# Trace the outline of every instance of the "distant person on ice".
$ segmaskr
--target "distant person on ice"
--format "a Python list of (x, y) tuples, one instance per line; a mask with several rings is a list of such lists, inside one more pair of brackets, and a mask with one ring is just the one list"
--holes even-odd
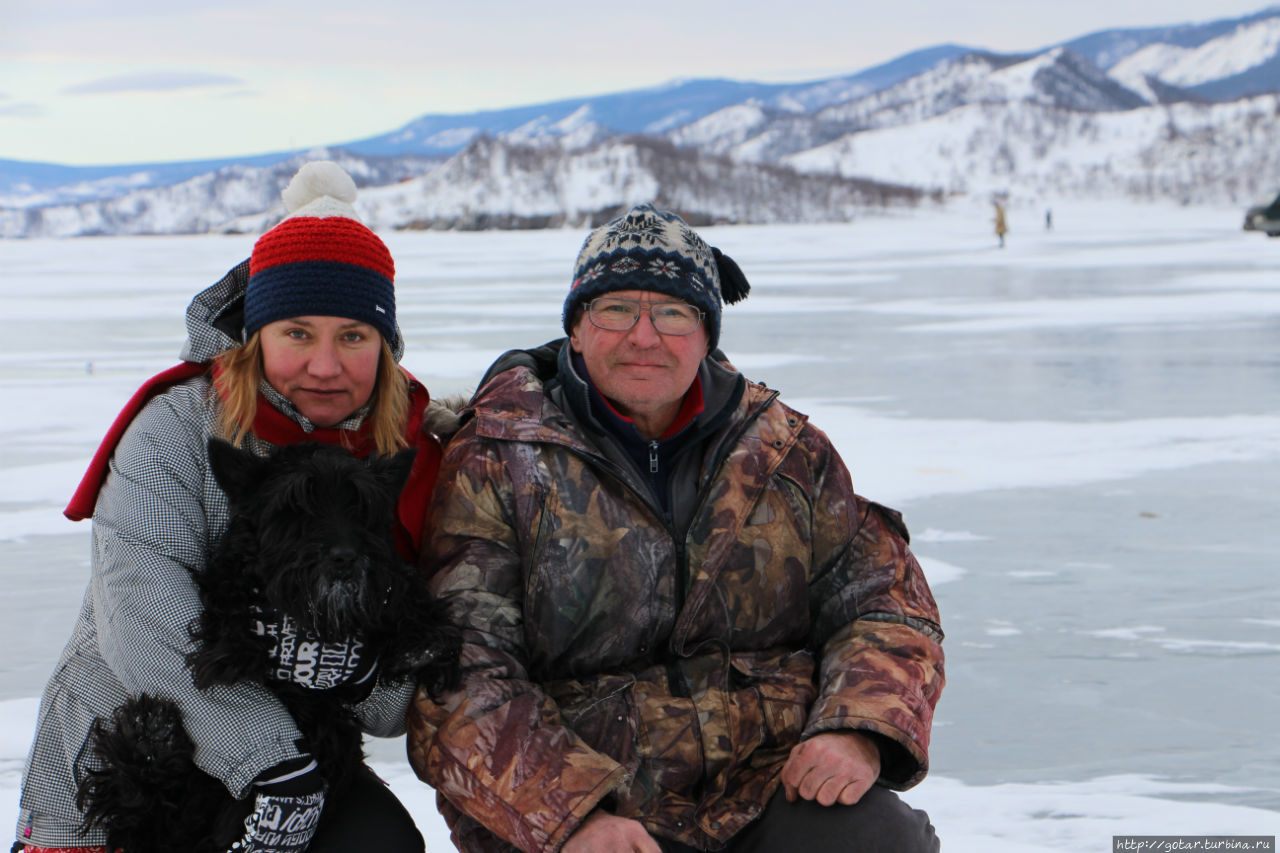
[(1008, 230), (1006, 222), (1005, 211), (1003, 205), (998, 202), (993, 202), (995, 210), (993, 223), (995, 233), (999, 241), (999, 247), (1003, 248), (1005, 245), (1005, 236)]
[[(108, 715), (129, 696), (146, 692), (179, 704), (199, 768), (255, 804), (255, 822), (232, 847), (238, 853), (346, 853), (354, 850), (420, 852), (425, 845), (408, 812), (381, 781), (366, 771), (339, 800), (327, 799), (314, 762), (282, 702), (260, 684), (248, 682), (197, 690), (184, 658), (193, 646), (187, 628), (202, 610), (191, 572), (203, 569), (208, 552), (228, 523), (228, 499), (211, 475), (206, 442), (214, 434), (263, 456), (274, 446), (303, 442), (340, 444), (358, 455), (388, 455), (408, 446), (417, 447), (414, 470), (401, 501), (402, 540), (412, 552), (441, 452), (437, 439), (421, 427), (428, 397), (424, 388), (398, 365), (403, 341), (395, 318), (394, 263), (384, 243), (354, 216), (355, 185), (333, 162), (304, 166), (283, 194), (293, 213), (255, 242), (251, 257), (194, 298), (187, 314), (188, 337), (180, 365), (151, 380), (118, 419), (66, 514), (72, 519), (93, 518), (92, 574), (78, 622), (42, 697), (37, 732), (24, 770), (15, 851), (60, 850), (106, 853), (104, 832), (80, 830), (82, 815), (75, 802), (78, 766), (93, 720)], [(415, 684), (384, 680), (353, 637), (339, 662), (277, 657), (277, 676), (310, 687), (317, 684), (351, 689), (356, 716), (371, 735), (398, 735)], [(271, 825), (296, 827), (282, 843), (264, 843), (262, 836)], [(290, 629), (266, 612), (263, 625), (281, 635), (276, 654)]]
[(408, 719), (410, 760), (419, 776), (440, 791), (439, 803), (461, 851), (593, 851), (931, 851), (939, 844), (925, 813), (910, 809), (891, 789), (911, 788), (927, 773), (931, 720), (945, 680), (938, 611), (898, 513), (855, 494), (847, 468), (825, 434), (766, 387), (748, 382), (717, 349), (723, 304), (745, 298), (749, 284), (737, 266), (672, 214), (643, 204), (591, 233), (580, 251), (561, 320), (569, 337), (504, 355), (489, 369), (444, 457), (427, 549), (432, 587), (464, 630), (463, 685), (437, 702), (420, 689)]

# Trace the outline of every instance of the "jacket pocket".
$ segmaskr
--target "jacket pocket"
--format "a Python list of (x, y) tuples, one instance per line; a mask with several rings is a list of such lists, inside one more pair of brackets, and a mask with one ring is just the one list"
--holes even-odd
[(624, 767), (629, 776), (633, 776), (639, 764), (637, 745), (639, 728), (633, 692), (634, 677), (625, 674), (601, 676), (588, 683), (577, 680), (554, 681), (546, 686), (546, 693), (557, 703), (563, 723), (594, 750), (608, 756)]
[(703, 731), (698, 709), (691, 698), (672, 696), (661, 681), (640, 683), (638, 698), (640, 720), (639, 749), (649, 781), (656, 788), (686, 793), (692, 791), (703, 778), (706, 761), (703, 751)]
[(731, 661), (733, 678), (737, 687), (752, 689), (758, 698), (761, 718), (764, 728), (762, 748), (767, 751), (775, 749), (789, 751), (799, 740), (817, 692), (813, 681), (815, 666), (812, 655), (806, 651), (792, 652), (762, 652), (734, 654)]

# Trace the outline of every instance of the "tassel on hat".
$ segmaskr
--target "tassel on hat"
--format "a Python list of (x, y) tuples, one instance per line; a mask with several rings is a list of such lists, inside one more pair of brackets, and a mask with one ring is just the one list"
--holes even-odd
[(750, 290), (750, 285), (737, 263), (718, 248), (712, 246), (712, 251), (720, 278), (721, 292), (724, 302), (728, 304), (735, 304), (746, 298)]
[(245, 299), (245, 336), (274, 321), (308, 315), (345, 317), (375, 327), (396, 353), (400, 351), (400, 337), (395, 316), (394, 263), (386, 245), (360, 221), (353, 206), (357, 193), (353, 179), (339, 166), (329, 160), (305, 163), (281, 193), (290, 215), (256, 241), (250, 260), (250, 277)]

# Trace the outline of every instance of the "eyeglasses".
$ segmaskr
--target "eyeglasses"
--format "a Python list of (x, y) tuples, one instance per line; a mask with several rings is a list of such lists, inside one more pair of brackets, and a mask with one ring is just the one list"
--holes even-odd
[(631, 329), (638, 322), (643, 306), (648, 306), (648, 312), (655, 330), (663, 335), (686, 336), (696, 331), (703, 317), (702, 311), (683, 302), (648, 302), (610, 297), (600, 297), (588, 303), (588, 315), (592, 324), (599, 328), (612, 331), (625, 331)]

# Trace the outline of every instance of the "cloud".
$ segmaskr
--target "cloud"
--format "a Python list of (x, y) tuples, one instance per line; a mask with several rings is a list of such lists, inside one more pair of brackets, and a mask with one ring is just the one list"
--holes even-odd
[(157, 71), (107, 77), (63, 88), (64, 94), (113, 94), (127, 92), (157, 92), (216, 86), (237, 86), (245, 84), (242, 79), (223, 74), (191, 72)]
[[(36, 103), (26, 102), (16, 102), (18, 103), (4, 104), (0, 105), (0, 118), (41, 118), (47, 114), (45, 109)], [(0, 94), (0, 100), (8, 100), (7, 96)]]

